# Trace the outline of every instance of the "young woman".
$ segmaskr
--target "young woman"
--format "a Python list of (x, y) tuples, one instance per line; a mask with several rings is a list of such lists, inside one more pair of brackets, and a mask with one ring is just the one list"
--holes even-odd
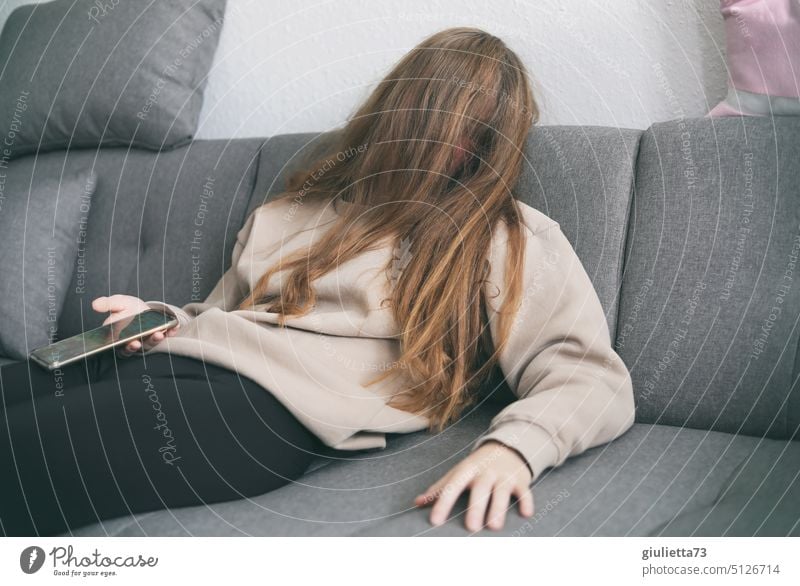
[(385, 433), (444, 429), (476, 402), (477, 390), (497, 368), (519, 399), (504, 407), (459, 463), (415, 499), (415, 506), (431, 505), (430, 522), (444, 523), (459, 495), (470, 490), (465, 525), (471, 530), (502, 527), (513, 496), (523, 516), (534, 514), (531, 484), (545, 469), (624, 433), (633, 423), (634, 407), (629, 371), (611, 347), (605, 315), (590, 280), (557, 222), (514, 198), (513, 190), (522, 169), (524, 142), (538, 116), (527, 76), (519, 58), (499, 39), (480, 30), (457, 28), (437, 33), (410, 51), (378, 85), (319, 158), (290, 180), (286, 194), (252, 211), (238, 235), (231, 266), (205, 301), (180, 307), (123, 295), (97, 298), (92, 306), (113, 320), (153, 307), (172, 312), (180, 327), (128, 346), (121, 361), (111, 352), (65, 369), (58, 381), (35, 365), (21, 363), (0, 369), (5, 413), (0, 424), (0, 518), (6, 535), (59, 533), (101, 519), (144, 511), (237, 499), (265, 493), (300, 477), (321, 447), (349, 450), (386, 447)]

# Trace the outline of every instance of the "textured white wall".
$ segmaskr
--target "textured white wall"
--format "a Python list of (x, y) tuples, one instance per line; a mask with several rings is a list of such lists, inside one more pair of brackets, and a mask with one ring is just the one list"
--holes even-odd
[[(374, 84), (401, 55), (427, 35), (439, 29), (463, 25), (478, 26), (502, 37), (519, 53), (533, 75), (544, 123), (587, 124), (645, 128), (654, 122), (685, 116), (701, 116), (725, 95), (724, 35), (717, 0), (409, 0), (400, 2), (383, 0), (229, 0), (227, 18), (206, 93), (198, 136), (205, 138), (267, 136), (280, 133), (327, 129), (341, 124)], [(26, 0), (0, 0), (0, 23), (9, 11)]]

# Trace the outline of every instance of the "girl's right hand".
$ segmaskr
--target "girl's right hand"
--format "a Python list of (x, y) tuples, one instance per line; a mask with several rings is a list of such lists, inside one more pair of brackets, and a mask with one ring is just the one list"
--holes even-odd
[[(92, 306), (95, 311), (103, 313), (107, 312), (111, 314), (104, 320), (103, 325), (149, 310), (151, 308), (142, 300), (133, 296), (117, 294), (105, 297), (99, 297), (92, 301)], [(142, 340), (134, 340), (128, 343), (121, 352), (123, 355), (135, 352), (143, 348), (149, 348), (161, 341), (167, 336), (176, 334), (177, 326), (166, 331), (157, 332)]]

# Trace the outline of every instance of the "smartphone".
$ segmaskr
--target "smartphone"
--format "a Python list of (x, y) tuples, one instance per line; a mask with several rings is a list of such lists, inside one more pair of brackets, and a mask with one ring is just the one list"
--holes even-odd
[(141, 313), (130, 316), (34, 350), (30, 353), (30, 358), (38, 364), (50, 370), (56, 369), (83, 358), (152, 334), (156, 332), (166, 330), (178, 324), (178, 319), (156, 310), (147, 310)]

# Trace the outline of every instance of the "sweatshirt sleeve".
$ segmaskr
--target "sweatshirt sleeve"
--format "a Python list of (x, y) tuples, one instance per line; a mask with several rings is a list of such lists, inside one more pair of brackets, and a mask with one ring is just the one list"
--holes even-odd
[(258, 212), (257, 207), (249, 216), (244, 224), (237, 234), (237, 238), (233, 248), (231, 265), (218, 282), (206, 299), (202, 302), (193, 302), (181, 307), (155, 300), (146, 302), (149, 307), (176, 316), (180, 325), (185, 325), (204, 311), (213, 307), (221, 308), (225, 311), (230, 311), (240, 302), (249, 291), (247, 283), (238, 276), (237, 265), (244, 249), (250, 237), (255, 217)]
[[(612, 347), (605, 314), (593, 285), (579, 258), (558, 224), (554, 223), (535, 232), (528, 228), (522, 229), (526, 242), (521, 304), (512, 323), (507, 345), (499, 356), (499, 365), (517, 400), (506, 406), (491, 420), (489, 429), (473, 443), (472, 451), (489, 440), (495, 440), (517, 451), (532, 471), (532, 483), (546, 468), (559, 466), (569, 457), (617, 438), (630, 428), (634, 421), (634, 403), (631, 377), (625, 364)], [(503, 246), (492, 247), (490, 276), (486, 291), (489, 325), (494, 341), (498, 333), (498, 309), (502, 304), (505, 262)]]

